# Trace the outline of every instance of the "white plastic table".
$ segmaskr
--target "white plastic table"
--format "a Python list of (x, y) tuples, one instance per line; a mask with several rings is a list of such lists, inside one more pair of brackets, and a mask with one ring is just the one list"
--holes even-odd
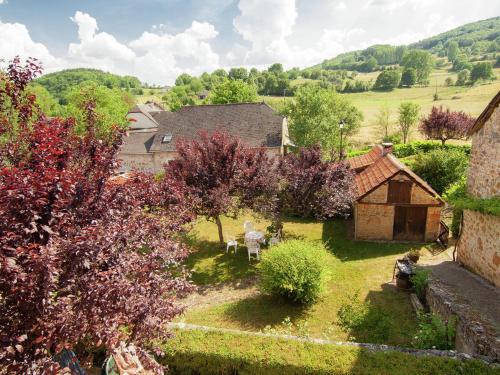
[(251, 231), (245, 234), (245, 240), (251, 240), (259, 242), (264, 242), (265, 240), (265, 235), (263, 232), (257, 231)]

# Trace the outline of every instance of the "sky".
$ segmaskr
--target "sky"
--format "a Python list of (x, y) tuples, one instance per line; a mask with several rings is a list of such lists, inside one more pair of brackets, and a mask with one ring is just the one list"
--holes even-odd
[(42, 61), (45, 71), (50, 72), (66, 68), (91, 67), (119, 74), (135, 75), (144, 82), (163, 85), (172, 84), (178, 75), (185, 72), (194, 75), (234, 66), (256, 67), (261, 69), (280, 61), (286, 68), (310, 66), (340, 53), (381, 43), (396, 44), (408, 44), (467, 23), (500, 15), (500, 1), (488, 0), (363, 0), (0, 0), (0, 59), (7, 61), (16, 55), (36, 57)]

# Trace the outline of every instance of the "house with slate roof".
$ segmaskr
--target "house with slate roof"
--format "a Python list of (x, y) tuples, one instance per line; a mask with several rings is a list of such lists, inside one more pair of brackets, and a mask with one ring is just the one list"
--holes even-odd
[(121, 161), (123, 171), (138, 170), (155, 172), (162, 170), (162, 165), (177, 156), (176, 147), (176, 141), (181, 139), (186, 140), (197, 139), (200, 131), (211, 133), (218, 131), (223, 131), (239, 138), (250, 147), (264, 148), (270, 156), (282, 155), (290, 144), (286, 118), (280, 115), (265, 103), (239, 103), (235, 104), (184, 106), (176, 112), (167, 111), (155, 104), (137, 105), (126, 115), (131, 123), (118, 156)]
[(427, 242), (436, 240), (440, 230), (440, 216), (444, 202), (434, 190), (423, 180), (395, 157), (392, 153), (392, 144), (382, 144), (374, 147), (369, 153), (346, 160), (351, 168), (355, 170), (356, 176), (357, 197), (354, 206), (355, 240), (408, 241)]

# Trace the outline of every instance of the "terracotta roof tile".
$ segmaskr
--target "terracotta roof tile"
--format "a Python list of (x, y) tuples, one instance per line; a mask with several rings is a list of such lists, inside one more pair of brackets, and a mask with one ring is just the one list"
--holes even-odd
[(365, 154), (355, 157), (349, 158), (347, 161), (352, 169), (359, 170), (364, 168), (372, 164), (382, 156), (383, 151), (383, 147), (380, 145), (375, 145), (371, 151)]

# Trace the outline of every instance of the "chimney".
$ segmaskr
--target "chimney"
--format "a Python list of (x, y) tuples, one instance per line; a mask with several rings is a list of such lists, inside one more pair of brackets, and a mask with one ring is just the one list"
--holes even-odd
[(394, 144), (389, 142), (386, 142), (382, 143), (382, 145), (383, 150), (382, 151), (382, 156), (384, 156), (390, 153), (392, 153), (393, 145)]

